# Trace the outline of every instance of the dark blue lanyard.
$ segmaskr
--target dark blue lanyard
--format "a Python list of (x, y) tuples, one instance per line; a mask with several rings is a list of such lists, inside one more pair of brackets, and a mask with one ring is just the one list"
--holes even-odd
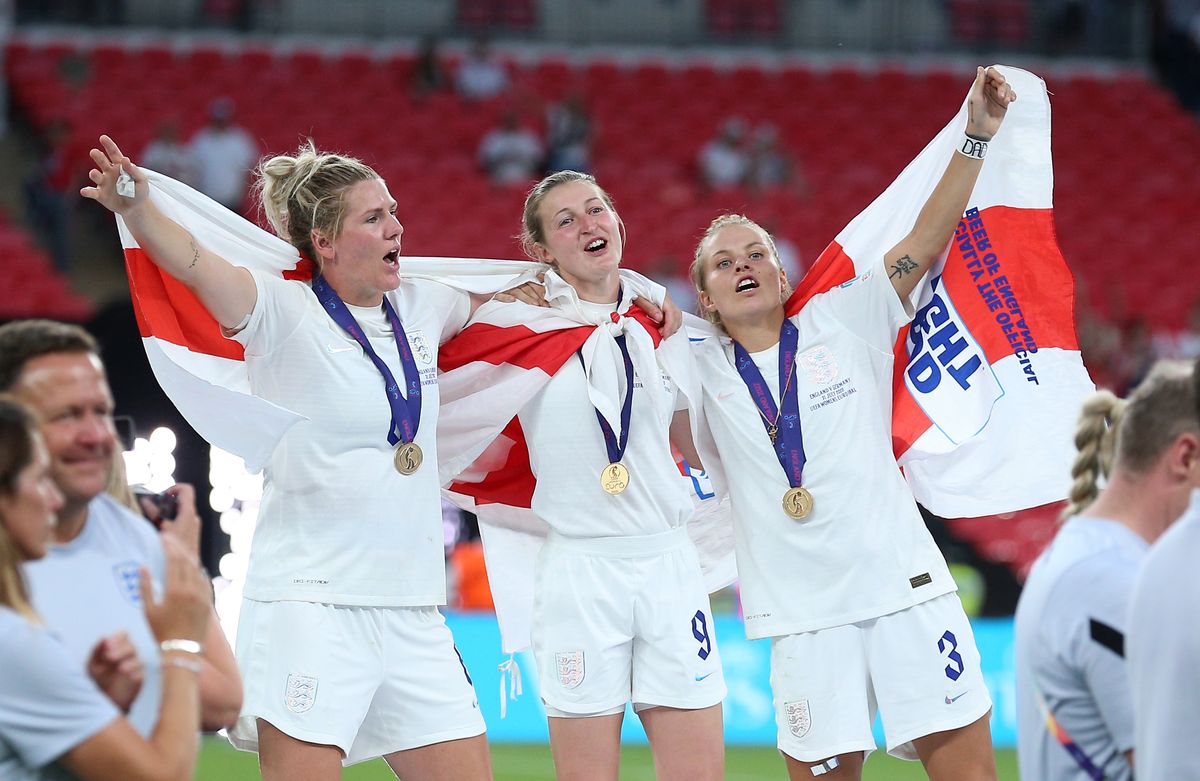
[[(621, 352), (625, 368), (626, 384), (626, 392), (620, 412), (621, 432), (619, 440), (599, 410), (595, 411), (605, 442), (610, 463), (617, 463), (621, 461), (627, 447), (629, 435), (634, 387), (634, 371), (631, 357), (629, 353), (625, 334), (621, 334), (614, 338)], [(581, 351), (576, 353), (584, 370), (586, 382), (586, 366)]]
[(760, 413), (778, 459), (792, 488), (802, 485), (802, 474), (806, 461), (798, 405), (798, 392), (795, 381), (791, 381), (798, 344), (798, 328), (786, 317), (781, 328), (779, 347), (779, 395), (782, 411), (780, 415), (767, 383), (748, 352), (735, 340), (734, 347), (736, 368)]
[(312, 288), (322, 306), (332, 319), (359, 344), (384, 378), (386, 391), (391, 409), (391, 423), (387, 438), (390, 445), (414, 441), (418, 430), (421, 412), (421, 379), (401, 322), (390, 301), (384, 296), (383, 305), (394, 335), (407, 387), (407, 398), (400, 393), (399, 385), (388, 366), (376, 353), (349, 309), (321, 274), (313, 277)]

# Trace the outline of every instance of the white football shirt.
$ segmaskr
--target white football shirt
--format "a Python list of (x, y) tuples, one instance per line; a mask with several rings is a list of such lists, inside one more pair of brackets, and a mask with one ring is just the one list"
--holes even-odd
[[(792, 320), (800, 331), (793, 381), (799, 395), (799, 409), (806, 459), (802, 484), (814, 495), (814, 510), (800, 522), (786, 515), (781, 502), (790, 485), (744, 382), (734, 368), (732, 344), (728, 338), (709, 338), (693, 345), (704, 392), (704, 409), (727, 479), (733, 507), (737, 560), (748, 637), (755, 638), (805, 632), (866, 620), (910, 607), (956, 588), (894, 459), (891, 440), (893, 345), (899, 328), (912, 318), (912, 310), (897, 295), (880, 268), (813, 298)], [(757, 358), (770, 375), (777, 375), (776, 352), (766, 351)]]
[[(635, 371), (629, 440), (622, 462), (630, 472), (629, 488), (617, 495), (606, 494), (600, 483), (601, 472), (610, 459), (589, 392), (583, 364), (577, 355), (569, 359), (518, 415), (528, 444), (531, 468), (538, 482), (530, 508), (556, 532), (569, 537), (629, 536), (654, 534), (684, 525), (692, 513), (692, 501), (673, 458), (667, 430), (681, 395), (673, 381), (651, 356), (635, 356), (635, 351), (654, 350), (650, 338), (635, 338), (632, 333), (626, 340), (635, 364), (654, 367), (655, 377), (642, 377)], [(591, 304), (578, 300), (573, 290), (564, 286), (563, 294), (587, 316), (605, 321), (618, 305)], [(618, 357), (618, 365), (592, 368), (618, 374), (624, 399), (624, 368)], [(630, 331), (643, 328), (635, 322)], [(552, 305), (563, 305), (559, 300), (552, 300)]]
[[(406, 281), (388, 296), (401, 319), (422, 379), (422, 408), (416, 443), (422, 448), (424, 464), (409, 477), (397, 473), (387, 436), (392, 416), (381, 375), (359, 345), (328, 316), (307, 284), (252, 271), (259, 295), (247, 326), (234, 337), (244, 346), (252, 393), (308, 417), (287, 432), (265, 466), (264, 496), (253, 540), (244, 596), (261, 601), (296, 600), (358, 606), (414, 606), (442, 604), (445, 600), (445, 570), (435, 431), (438, 413), (437, 359), (439, 344), (463, 328), (469, 313), (469, 297), (436, 282)], [(403, 387), (403, 375), (395, 339), (382, 308), (350, 308), (376, 352)]]

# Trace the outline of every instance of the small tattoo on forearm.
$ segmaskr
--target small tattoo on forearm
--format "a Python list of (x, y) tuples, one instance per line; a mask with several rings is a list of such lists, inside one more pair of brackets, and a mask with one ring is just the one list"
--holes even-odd
[(187, 270), (191, 270), (198, 262), (199, 258), (199, 254), (198, 247), (195, 241), (194, 237), (189, 237), (190, 241), (190, 246), (192, 251), (193, 257), (191, 262), (187, 268)]
[(910, 256), (906, 255), (896, 261), (892, 268), (889, 278), (898, 278), (913, 272), (919, 268), (919, 264), (912, 260)]

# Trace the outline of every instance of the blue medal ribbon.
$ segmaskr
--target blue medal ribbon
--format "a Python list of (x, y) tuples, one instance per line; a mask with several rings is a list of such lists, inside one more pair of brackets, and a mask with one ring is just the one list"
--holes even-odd
[(782, 411), (777, 407), (767, 383), (747, 350), (734, 341), (735, 366), (761, 415), (766, 430), (791, 487), (801, 487), (803, 469), (806, 462), (798, 405), (798, 391), (795, 383), (791, 382), (798, 345), (798, 328), (786, 317), (781, 328), (779, 347), (779, 394)]
[(389, 367), (376, 353), (347, 306), (322, 275), (318, 274), (312, 279), (312, 289), (324, 309), (339, 326), (360, 345), (384, 378), (386, 391), (391, 411), (391, 422), (387, 437), (390, 445), (414, 442), (418, 430), (421, 412), (421, 378), (403, 327), (394, 307), (385, 295), (383, 299), (383, 305), (395, 338), (407, 387), (407, 398), (400, 393), (399, 385)]
[[(605, 443), (610, 463), (617, 463), (621, 461), (627, 446), (629, 435), (634, 387), (634, 370), (632, 360), (628, 350), (625, 334), (621, 334), (614, 339), (621, 352), (625, 369), (626, 385), (626, 392), (620, 412), (621, 431), (619, 439), (614, 433), (610, 425), (598, 409), (594, 409)], [(580, 350), (577, 354), (586, 374), (586, 367)]]

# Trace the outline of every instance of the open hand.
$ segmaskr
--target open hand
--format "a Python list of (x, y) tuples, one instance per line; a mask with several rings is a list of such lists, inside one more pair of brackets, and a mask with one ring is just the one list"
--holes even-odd
[[(125, 215), (148, 200), (149, 183), (144, 173), (129, 160), (109, 136), (103, 135), (99, 138), (101, 149), (94, 148), (90, 150), (90, 156), (95, 167), (88, 172), (89, 179), (95, 185), (81, 188), (80, 193), (83, 197), (95, 200), (116, 214)], [(128, 197), (117, 193), (117, 184), (122, 170), (132, 178), (135, 186), (135, 197)]]

